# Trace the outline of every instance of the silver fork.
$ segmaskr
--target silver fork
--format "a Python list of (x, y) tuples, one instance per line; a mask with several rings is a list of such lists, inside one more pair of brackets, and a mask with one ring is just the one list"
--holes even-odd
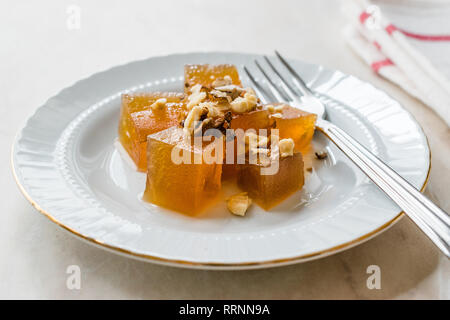
[[(268, 74), (259, 62), (255, 59), (255, 64), (266, 80), (270, 93), (263, 87), (244, 65), (244, 70), (254, 85), (255, 91), (263, 103), (276, 102), (284, 102), (294, 107), (317, 114), (316, 128), (327, 137), (345, 154), (382, 190), (404, 211), (448, 258), (450, 258), (450, 216), (432, 202), (387, 165), (344, 131), (325, 119), (326, 115), (326, 107), (314, 94), (295, 70), (279, 53), (275, 51), (277, 57), (292, 76), (292, 82), (288, 81), (283, 75), (272, 63), (267, 56), (263, 56), (269, 68), (278, 76), (282, 89), (276, 83)], [(292, 84), (303, 94), (298, 95)]]

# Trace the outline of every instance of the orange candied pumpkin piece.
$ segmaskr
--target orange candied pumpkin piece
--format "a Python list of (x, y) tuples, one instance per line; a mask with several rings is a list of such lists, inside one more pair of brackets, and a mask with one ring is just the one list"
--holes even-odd
[[(221, 188), (221, 176), (222, 166), (221, 161), (212, 161), (204, 160), (211, 154), (215, 157), (221, 158), (223, 156), (214, 152), (216, 142), (223, 144), (223, 137), (217, 138), (210, 143), (204, 143), (201, 149), (185, 139), (183, 128), (175, 127), (170, 128), (148, 136), (147, 182), (143, 200), (180, 212), (193, 215), (203, 211), (214, 200)], [(201, 160), (199, 164), (194, 162), (196, 158)], [(178, 155), (174, 161), (173, 153)], [(185, 161), (181, 162), (182, 157)]]
[[(302, 188), (304, 184), (304, 164), (301, 152), (296, 152), (291, 156), (281, 158), (279, 157), (271, 160), (270, 164), (262, 164), (258, 163), (254, 164), (247, 163), (239, 166), (238, 179), (238, 186), (242, 189), (248, 192), (250, 197), (265, 210), (268, 210), (287, 198), (292, 194)], [(261, 175), (261, 169), (269, 166), (276, 167), (273, 161), (278, 161), (278, 170), (275, 174)]]
[(282, 111), (276, 113), (281, 113), (281, 117), (274, 117), (275, 121), (275, 128), (279, 130), (280, 139), (291, 138), (294, 140), (295, 146), (295, 150), (304, 153), (306, 153), (310, 147), (310, 144), (314, 134), (315, 124), (317, 118), (316, 114), (312, 114), (284, 104)]
[(136, 134), (136, 138), (134, 140), (133, 153), (133, 159), (138, 167), (139, 171), (145, 171), (147, 168), (147, 136), (149, 135), (179, 124), (180, 120), (184, 114), (184, 107), (182, 103), (167, 103), (164, 108), (154, 110), (152, 109), (136, 112), (131, 114), (132, 121), (132, 125)]
[(226, 64), (215, 65), (203, 64), (192, 64), (190, 65), (185, 65), (184, 69), (185, 83), (185, 92), (188, 92), (191, 87), (197, 84), (201, 84), (202, 86), (207, 88), (211, 88), (213, 83), (218, 79), (222, 79), (226, 76), (230, 76), (232, 84), (240, 86), (241, 83), (237, 69), (234, 65)]
[(257, 130), (260, 129), (270, 129), (274, 123), (273, 119), (269, 118), (270, 112), (266, 109), (262, 108), (258, 108), (252, 111), (240, 114), (234, 114), (231, 123), (230, 128), (235, 130), (240, 129), (244, 130), (253, 129)]
[[(266, 129), (268, 130), (267, 134), (270, 135), (270, 128), (274, 125), (274, 121), (269, 116), (270, 112), (266, 109), (260, 107), (255, 110), (246, 113), (238, 114), (234, 114), (230, 126), (230, 128), (234, 130), (242, 129), (244, 134), (248, 129), (253, 129), (257, 132), (254, 133), (259, 133), (258, 129)], [(226, 142), (228, 145), (226, 151), (229, 147), (234, 149), (234, 160), (230, 163), (224, 163), (223, 168), (223, 178), (226, 179), (231, 178), (236, 176), (238, 164), (237, 163), (237, 145), (236, 140)], [(237, 135), (241, 131), (235, 131)], [(234, 146), (230, 146), (231, 143)]]
[[(123, 146), (135, 163), (140, 171), (146, 171), (146, 149), (147, 135), (167, 128), (177, 124), (184, 111), (184, 106), (181, 102), (185, 95), (178, 93), (164, 93), (156, 92), (152, 93), (130, 95), (126, 94), (122, 96), (122, 103), (119, 124), (119, 140)], [(157, 110), (150, 107), (159, 99), (166, 99), (167, 105)]]

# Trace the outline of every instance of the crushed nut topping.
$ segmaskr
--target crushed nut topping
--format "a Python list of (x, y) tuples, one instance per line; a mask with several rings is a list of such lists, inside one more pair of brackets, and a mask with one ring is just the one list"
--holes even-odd
[(219, 91), (226, 92), (231, 92), (229, 93), (236, 91), (240, 93), (245, 92), (245, 88), (244, 90), (242, 87), (235, 85), (234, 85), (230, 84), (232, 85), (228, 85), (216, 87), (214, 89)]
[(239, 86), (235, 85), (227, 85), (225, 86), (217, 87), (210, 92), (213, 96), (217, 97), (219, 96), (223, 98), (225, 93), (226, 103), (228, 106), (228, 110), (230, 107), (230, 103), (244, 93), (245, 93), (245, 90)]
[(220, 103), (220, 108), (228, 110), (229, 108), (230, 110), (230, 105), (229, 105), (233, 99), (232, 95), (234, 94), (227, 92), (220, 91), (214, 89), (209, 92), (209, 98), (214, 101), (216, 101), (219, 105)]
[(165, 98), (159, 98), (161, 99), (157, 99), (150, 107), (154, 110), (156, 110), (164, 108), (167, 102), (167, 99)]
[(208, 110), (207, 117), (209, 118), (216, 117), (220, 115), (220, 111), (219, 110), (215, 105), (214, 103), (210, 102), (204, 102), (199, 104), (199, 106), (200, 106), (207, 109)]
[(285, 106), (286, 105), (276, 105), (278, 106), (270, 105), (266, 105), (267, 110), (273, 114), (270, 116), (276, 117), (280, 117), (283, 110)]
[(268, 111), (271, 113), (275, 112), (275, 107), (272, 105), (268, 105), (266, 106)]
[(293, 155), (294, 147), (295, 146), (294, 142), (292, 138), (289, 138), (285, 139), (281, 139), (278, 144), (280, 153), (280, 157), (284, 157), (291, 156)]
[(317, 159), (322, 160), (326, 158), (327, 158), (328, 155), (326, 151), (321, 151), (319, 152), (315, 152), (315, 155)]
[(195, 84), (195, 85), (191, 87), (190, 92), (190, 94), (199, 93), (201, 91), (202, 87), (202, 85), (200, 84)]
[(202, 87), (200, 84), (197, 84), (191, 88), (191, 93), (188, 97), (187, 109), (189, 110), (203, 101), (206, 97), (207, 96), (205, 92), (201, 91)]
[(200, 120), (208, 111), (208, 109), (198, 105), (192, 107), (183, 123), (183, 130), (186, 135), (191, 135), (194, 133), (195, 127), (195, 122)]
[(232, 119), (232, 115), (230, 111), (224, 113), (212, 102), (202, 102), (191, 109), (186, 118), (182, 123), (183, 129), (186, 135), (196, 134), (199, 129), (204, 134), (206, 130), (214, 128), (214, 129), (218, 129), (221, 133), (225, 135), (226, 131), (229, 127)]
[(231, 119), (232, 121), (232, 116), (231, 112), (227, 112), (224, 114), (222, 113), (217, 116), (213, 118), (209, 118), (205, 119), (202, 123), (202, 132), (204, 133), (209, 129), (217, 129), (224, 135), (226, 135), (226, 129), (230, 128)]
[(248, 112), (252, 110), (256, 107), (258, 100), (258, 99), (255, 93), (251, 88), (247, 88), (245, 93), (243, 97), (240, 96), (233, 100), (230, 104), (232, 110), (236, 113), (243, 113)]
[(258, 135), (252, 132), (249, 132), (244, 135), (245, 148), (238, 148), (238, 155), (247, 154), (253, 156), (258, 156), (257, 163), (264, 165), (268, 164), (279, 156), (281, 158), (293, 156), (295, 144), (292, 138), (282, 139), (277, 135), (271, 134), (269, 137)]
[(212, 87), (214, 88), (224, 86), (233, 84), (232, 83), (232, 79), (229, 75), (225, 75), (223, 78), (219, 78), (215, 79), (213, 83), (212, 82)]
[(226, 92), (213, 89), (213, 90), (210, 91), (210, 94), (218, 98), (227, 98), (228, 96)]
[(281, 113), (274, 113), (269, 116), (272, 118), (282, 118), (283, 117)]
[(244, 192), (233, 195), (226, 200), (227, 202), (227, 207), (230, 212), (235, 215), (241, 216), (245, 216), (245, 214), (247, 210), (250, 206), (252, 202), (251, 198), (249, 198), (247, 192)]
[(275, 112), (282, 112), (285, 106), (286, 105), (277, 105), (279, 106), (275, 106), (274, 109)]

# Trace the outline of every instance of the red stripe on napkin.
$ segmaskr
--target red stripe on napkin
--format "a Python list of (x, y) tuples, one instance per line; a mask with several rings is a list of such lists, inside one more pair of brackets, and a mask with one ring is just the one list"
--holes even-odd
[(383, 66), (393, 65), (393, 63), (388, 57), (387, 59), (375, 62), (371, 64), (371, 68), (376, 72), (378, 72), (380, 68), (385, 67)]
[(371, 13), (366, 12), (368, 11), (364, 11), (360, 14), (359, 19), (361, 24), (365, 24), (364, 23), (367, 19), (368, 18), (371, 16)]
[[(428, 35), (415, 33), (404, 30), (399, 28), (392, 24), (390, 24), (385, 27), (386, 32), (390, 35), (395, 31), (399, 31), (406, 36), (412, 38), (419, 40), (426, 41), (450, 41), (450, 35)], [(360, 14), (359, 19), (361, 24), (364, 24), (367, 19), (371, 16), (371, 13), (367, 12), (368, 11), (364, 11)], [(379, 46), (375, 44), (377, 48)]]
[(425, 41), (450, 41), (450, 35), (428, 35), (418, 34), (410, 32), (404, 30), (398, 29), (400, 31), (406, 36), (412, 38)]
[(389, 24), (385, 29), (388, 34), (391, 35), (393, 32), (398, 30), (399, 29), (392, 24)]

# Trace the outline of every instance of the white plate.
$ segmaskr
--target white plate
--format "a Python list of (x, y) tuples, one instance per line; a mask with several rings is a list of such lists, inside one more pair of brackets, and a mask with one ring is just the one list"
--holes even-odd
[[(144, 187), (145, 175), (134, 171), (124, 160), (114, 143), (117, 133), (121, 94), (126, 92), (168, 90), (181, 91), (183, 86), (183, 65), (190, 63), (227, 63), (252, 66), (257, 55), (233, 53), (193, 53), (152, 58), (113, 68), (80, 81), (51, 98), (30, 117), (14, 143), (12, 159), (17, 182), (28, 200), (42, 213), (59, 225), (91, 243), (110, 250), (147, 261), (187, 267), (222, 269), (254, 268), (288, 264), (319, 258), (348, 248), (364, 241), (386, 229), (401, 217), (400, 209), (389, 200), (333, 145), (317, 133), (314, 139), (315, 149), (327, 148), (330, 156), (323, 162), (315, 161), (313, 174), (308, 175), (305, 190), (293, 196), (268, 213), (254, 205), (244, 219), (229, 214), (223, 201), (201, 217), (193, 218), (144, 203), (139, 199)], [(430, 152), (425, 135), (413, 117), (394, 100), (371, 85), (351, 76), (300, 61), (290, 60), (299, 72), (328, 105), (329, 118), (383, 159), (416, 187), (423, 190), (430, 170)], [(241, 79), (248, 84), (246, 76), (241, 72)]]

